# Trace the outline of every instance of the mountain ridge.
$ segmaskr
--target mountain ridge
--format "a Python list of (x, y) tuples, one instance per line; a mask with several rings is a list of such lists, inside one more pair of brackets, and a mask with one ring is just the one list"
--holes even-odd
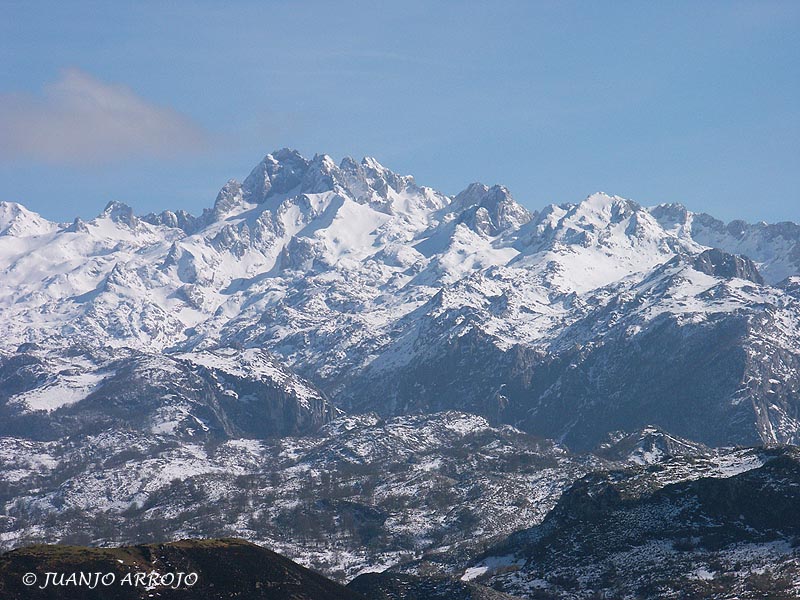
[[(96, 218), (61, 226), (47, 223), (28, 211), (4, 205), (5, 233), (0, 234), (0, 329), (6, 354), (31, 341), (62, 354), (78, 339), (83, 344), (172, 355), (232, 348), (260, 348), (323, 391), (338, 409), (396, 414), (454, 409), (470, 411), (584, 448), (592, 448), (607, 432), (653, 424), (709, 444), (797, 441), (800, 419), (796, 397), (798, 348), (793, 324), (799, 312), (790, 277), (800, 273), (800, 227), (722, 223), (672, 204), (648, 208), (623, 198), (596, 192), (577, 204), (551, 205), (533, 213), (517, 203), (505, 187), (473, 183), (452, 198), (396, 174), (373, 159), (335, 161), (323, 154), (310, 159), (284, 148), (266, 156), (242, 182), (226, 182), (213, 205), (197, 217), (177, 210), (142, 216), (113, 201)], [(675, 364), (672, 378), (689, 382), (685, 409), (674, 418), (645, 407), (635, 419), (592, 374), (576, 379), (590, 363), (610, 361), (621, 377), (640, 381), (637, 397), (661, 397), (674, 392), (673, 382), (648, 382), (634, 347), (649, 336), (667, 336), (652, 344), (668, 347), (691, 333), (699, 353), (726, 335), (741, 365), (720, 364), (720, 381), (706, 409), (734, 426), (705, 434), (689, 419), (701, 382), (682, 377), (688, 366), (667, 355), (652, 360)], [(754, 372), (762, 377), (756, 354), (771, 363), (766, 379), (780, 382), (777, 388), (754, 389)], [(593, 401), (605, 404), (612, 420), (586, 430)], [(557, 416), (576, 412), (583, 421), (571, 424)], [(741, 402), (742, 389), (750, 390), (750, 408)], [(561, 405), (570, 386), (573, 406)], [(488, 358), (472, 366), (470, 354)], [(756, 258), (736, 255), (739, 250), (752, 251)]]

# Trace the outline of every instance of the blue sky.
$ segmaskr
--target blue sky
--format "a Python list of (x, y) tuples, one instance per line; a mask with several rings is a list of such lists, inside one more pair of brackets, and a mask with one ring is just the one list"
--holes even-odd
[(251, 2), (4, 2), (0, 31), (0, 200), (18, 201), (54, 220), (94, 216), (111, 199), (125, 201), (141, 213), (171, 207), (201, 212), (228, 178), (242, 179), (267, 151), (286, 146), (335, 157), (371, 155), (395, 171), (414, 174), (418, 182), (455, 194), (472, 181), (505, 184), (526, 207), (576, 201), (599, 189), (648, 204), (675, 201), (725, 219), (800, 221), (800, 2)]

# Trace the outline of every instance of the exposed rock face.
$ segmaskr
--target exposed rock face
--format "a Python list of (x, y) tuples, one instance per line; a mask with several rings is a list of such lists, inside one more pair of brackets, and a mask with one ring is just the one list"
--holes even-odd
[(145, 433), (175, 435), (187, 441), (221, 441), (238, 437), (261, 438), (314, 432), (339, 413), (321, 392), (263, 351), (227, 349), (168, 356), (129, 349), (95, 349), (77, 346), (66, 349), (59, 357), (30, 344), (9, 355), (0, 355), (0, 434), (44, 440), (54, 440), (62, 437), (97, 434), (109, 430), (130, 430)]
[(749, 258), (731, 255), (717, 249), (710, 249), (703, 252), (694, 259), (693, 266), (697, 271), (713, 276), (726, 279), (732, 279), (736, 278), (751, 281), (757, 284), (763, 284), (764, 282), (755, 265)]
[(696, 468), (693, 459), (681, 458), (647, 470), (596, 473), (579, 480), (563, 497), (541, 525), (510, 537), (467, 571), (466, 577), (524, 597), (593, 598), (602, 593), (614, 597), (645, 597), (729, 598), (794, 597), (799, 576), (797, 542), (800, 528), (796, 507), (800, 499), (800, 457), (796, 449), (787, 448), (750, 456), (739, 456), (739, 460), (703, 477), (674, 481), (676, 471)]
[(608, 460), (625, 462), (645, 465), (658, 463), (674, 457), (702, 455), (708, 453), (710, 449), (698, 443), (672, 435), (667, 432), (655, 427), (646, 427), (638, 431), (630, 433), (620, 432), (613, 432), (600, 444), (594, 449), (593, 453)]

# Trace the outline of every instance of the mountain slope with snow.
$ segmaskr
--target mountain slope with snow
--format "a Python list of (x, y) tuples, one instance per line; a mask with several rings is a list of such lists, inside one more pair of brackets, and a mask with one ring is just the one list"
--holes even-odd
[[(745, 452), (715, 472), (698, 465), (696, 457), (686, 456), (649, 467), (590, 474), (573, 484), (542, 523), (528, 530), (518, 532), (487, 552), (477, 563), (466, 570), (463, 577), (525, 598), (541, 596), (558, 599), (585, 599), (601, 597), (630, 598), (638, 597), (726, 599), (795, 598), (800, 588), (800, 558), (797, 546), (800, 523), (796, 509), (800, 487), (800, 457), (795, 447)], [(693, 470), (697, 476), (686, 479), (673, 479), (675, 470)]]
[(313, 433), (263, 440), (237, 436), (223, 441), (178, 427), (134, 430), (120, 426), (46, 441), (0, 436), (0, 549), (35, 543), (110, 544), (235, 535), (264, 544), (338, 579), (348, 579), (363, 571), (373, 571), (410, 560), (419, 562), (415, 568), (451, 572), (480, 553), (481, 544), (541, 521), (566, 487), (589, 471), (609, 463), (593, 456), (576, 456), (551, 441), (538, 440), (510, 427), (494, 428), (476, 415), (451, 412), (381, 420), (376, 414), (338, 417)]
[[(266, 156), (241, 183), (231, 180), (221, 190), (213, 206), (197, 216), (175, 210), (138, 217), (123, 204), (112, 203), (94, 220), (52, 224), (19, 206), (6, 203), (0, 212), (0, 350), (12, 356), (22, 344), (37, 343), (60, 361), (75, 343), (105, 351), (126, 349), (190, 361), (225, 348), (261, 349), (320, 389), (342, 410), (390, 415), (456, 409), (475, 413), (583, 448), (593, 447), (610, 431), (635, 429), (651, 424), (707, 444), (792, 442), (800, 440), (798, 294), (791, 275), (799, 274), (797, 225), (725, 225), (672, 204), (649, 209), (629, 200), (598, 193), (581, 202), (527, 211), (502, 187), (473, 184), (452, 198), (388, 170), (373, 159), (335, 161), (322, 154), (309, 159), (285, 148)], [(69, 384), (60, 404), (76, 403), (96, 385), (90, 374)], [(46, 390), (30, 389), (25, 401), (29, 407), (49, 407)]]

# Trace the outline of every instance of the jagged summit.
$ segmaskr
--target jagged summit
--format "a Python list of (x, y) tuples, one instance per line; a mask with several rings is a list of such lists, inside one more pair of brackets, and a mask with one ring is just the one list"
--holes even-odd
[(243, 193), (246, 199), (255, 203), (260, 203), (264, 201), (272, 194), (286, 192), (299, 185), (302, 177), (308, 169), (309, 162), (296, 151), (285, 148), (268, 155), (254, 168), (242, 184)]
[(110, 201), (98, 218), (107, 218), (114, 222), (126, 225), (134, 228), (138, 220), (136, 217), (132, 208), (126, 204), (118, 201)]
[(329, 155), (317, 154), (311, 159), (307, 159), (294, 150), (285, 148), (269, 154), (254, 168), (242, 184), (242, 199), (251, 203), (262, 204), (273, 198), (283, 199), (291, 195), (314, 194), (329, 192), (348, 195), (357, 202), (383, 208), (387, 212), (409, 208), (403, 202), (405, 196), (424, 195), (423, 189), (418, 187), (411, 176), (400, 176), (386, 168), (373, 158), (367, 157), (358, 162), (349, 157), (344, 158), (338, 166)]
[(447, 210), (456, 213), (460, 213), (459, 220), (484, 235), (493, 236), (509, 229), (516, 229), (531, 220), (534, 216), (526, 209), (515, 201), (508, 189), (503, 186), (495, 185), (490, 188), (481, 183), (472, 183), (464, 190), (455, 196), (452, 203)]

